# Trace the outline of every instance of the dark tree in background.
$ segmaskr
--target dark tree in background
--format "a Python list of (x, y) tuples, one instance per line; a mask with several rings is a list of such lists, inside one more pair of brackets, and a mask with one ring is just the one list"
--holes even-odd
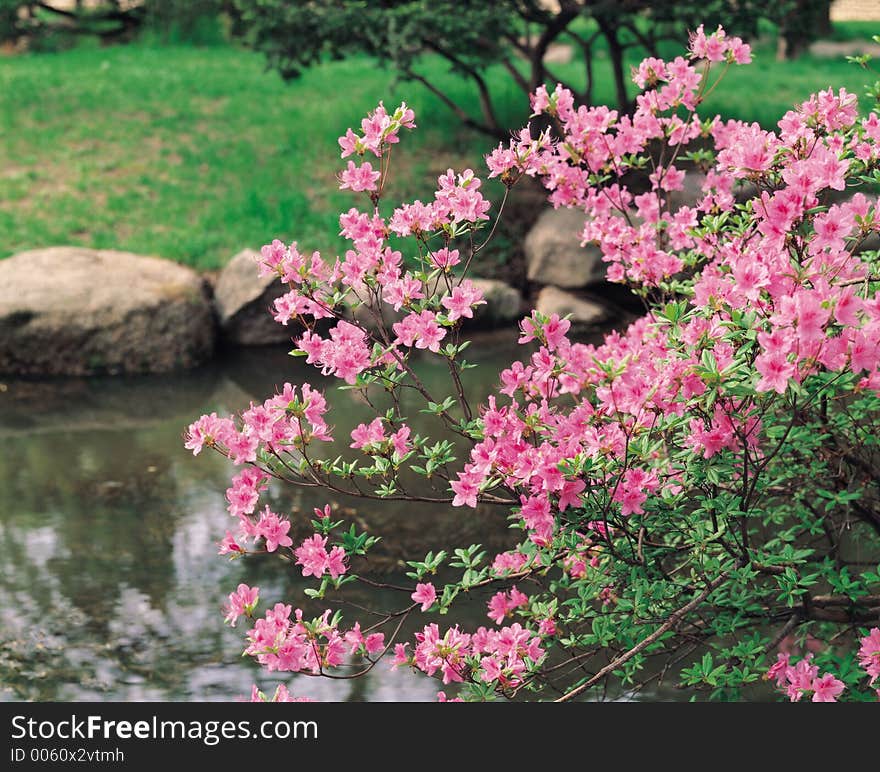
[(182, 42), (198, 42), (200, 26), (205, 20), (216, 20), (223, 12), (228, 0), (104, 0), (100, 2), (88, 2), (77, 0), (73, 3), (56, 0), (0, 0), (0, 42), (12, 42), (28, 48), (39, 50), (67, 48), (75, 44), (77, 39), (86, 36), (96, 37), (106, 44), (126, 43), (137, 39), (145, 29), (151, 29), (167, 42), (173, 38)]
[(148, 2), (131, 2), (127, 0), (108, 0), (99, 4), (86, 4), (79, 0), (73, 4), (47, 1), (25, 2), (18, 0), (0, 0), (0, 41), (26, 41), (32, 46), (49, 37), (62, 37), (72, 44), (78, 36), (87, 35), (97, 36), (107, 42), (128, 42), (134, 39), (142, 27), (148, 12)]
[[(353, 53), (366, 53), (394, 68), (405, 79), (419, 81), (453, 110), (467, 125), (493, 135), (505, 136), (507, 127), (499, 121), (496, 100), (485, 74), (490, 66), (500, 65), (523, 92), (528, 93), (544, 82), (561, 82), (573, 90), (582, 104), (592, 104), (597, 56), (607, 56), (612, 70), (618, 108), (628, 111), (633, 94), (629, 88), (628, 51), (637, 48), (639, 55), (657, 55), (665, 40), (681, 46), (700, 22), (712, 28), (721, 22), (732, 34), (754, 38), (761, 18), (778, 24), (798, 4), (792, 0), (773, 2), (750, 0), (706, 0), (699, 2), (656, 0), (374, 0), (230, 0), (234, 32), (268, 57), (269, 64), (289, 78), (327, 57), (344, 57)], [(438, 55), (449, 63), (451, 69), (472, 81), (479, 95), (480, 113), (469, 112), (426, 75), (421, 61), (426, 54)], [(573, 87), (555, 73), (547, 55), (554, 43), (572, 46), (583, 67), (582, 86)]]
[[(754, 39), (763, 20), (778, 26), (779, 55), (789, 59), (802, 53), (813, 39), (830, 31), (829, 0), (707, 0), (691, 2), (679, 0), (105, 0), (101, 3), (0, 0), (0, 40), (42, 51), (68, 47), (84, 36), (96, 36), (106, 44), (132, 41), (147, 28), (165, 42), (197, 42), (222, 35), (218, 17), (227, 16), (234, 36), (267, 55), (269, 64), (288, 79), (321, 60), (365, 53), (394, 69), (404, 79), (419, 81), (457, 114), (465, 124), (492, 135), (505, 136), (507, 127), (498, 115), (499, 92), (512, 85), (527, 94), (544, 82), (566, 84), (583, 104), (593, 104), (597, 72), (606, 78), (607, 68), (597, 66), (600, 57), (609, 64), (618, 109), (629, 110), (634, 95), (629, 79), (629, 63), (647, 55), (658, 56), (663, 45), (676, 52), (687, 42), (688, 33), (702, 23), (712, 30), (719, 22), (732, 34)], [(454, 99), (424, 66), (424, 55), (442, 56), (452, 70), (471, 81), (479, 98), (479, 108), (472, 111)], [(582, 69), (575, 83), (568, 83), (555, 69), (553, 53), (560, 44), (570, 46)], [(486, 77), (492, 66), (503, 68), (509, 81)]]
[(780, 19), (780, 34), (778, 38), (777, 58), (782, 60), (796, 58), (806, 51), (810, 43), (818, 37), (826, 36), (831, 33), (830, 9), (832, 0), (796, 0), (787, 4), (787, 8)]

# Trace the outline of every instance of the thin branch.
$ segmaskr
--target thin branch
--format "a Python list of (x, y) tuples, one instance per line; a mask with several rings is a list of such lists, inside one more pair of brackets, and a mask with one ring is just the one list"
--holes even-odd
[(560, 702), (566, 702), (593, 686), (659, 639), (667, 632), (682, 622), (685, 616), (697, 607), (719, 586), (729, 577), (729, 569), (721, 574), (708, 584), (702, 592), (686, 604), (671, 614), (667, 621), (651, 634), (623, 654), (615, 658), (584, 683), (569, 691), (555, 701)]
[(503, 139), (505, 135), (499, 130), (479, 121), (471, 116), (458, 104), (424, 77), (411, 69), (406, 70), (407, 77), (420, 83), (443, 102), (446, 106), (454, 112), (464, 125), (483, 133)]

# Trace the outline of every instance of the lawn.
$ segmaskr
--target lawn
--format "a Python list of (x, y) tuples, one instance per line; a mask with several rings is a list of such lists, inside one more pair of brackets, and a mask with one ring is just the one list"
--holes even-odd
[[(352, 205), (353, 197), (335, 190), (334, 176), (340, 165), (336, 137), (381, 99), (391, 104), (404, 99), (415, 108), (420, 129), (395, 154), (396, 186), (391, 193), (404, 197), (429, 196), (434, 178), (449, 166), (478, 165), (491, 140), (464, 129), (437, 99), (416, 83), (395, 84), (393, 74), (362, 58), (326, 63), (287, 85), (273, 72), (266, 72), (261, 56), (228, 46), (205, 47), (132, 45), (123, 47), (81, 49), (0, 59), (0, 257), (28, 248), (59, 244), (74, 244), (160, 255), (204, 269), (217, 268), (243, 246), (257, 247), (274, 237), (298, 240), (303, 248), (338, 249), (338, 211)], [(728, 84), (714, 95), (706, 110), (772, 125), (790, 104), (819, 88), (843, 85), (861, 95), (873, 76), (841, 60), (805, 58), (792, 64), (778, 64), (765, 51), (755, 65), (730, 72)], [(425, 63), (425, 68), (462, 102), (473, 104), (473, 95), (437, 61)], [(502, 95), (503, 113), (513, 126), (527, 115), (523, 99), (512, 85)], [(611, 98), (611, 79), (604, 79), (596, 96)], [(500, 72), (489, 75), (495, 83), (508, 83)]]

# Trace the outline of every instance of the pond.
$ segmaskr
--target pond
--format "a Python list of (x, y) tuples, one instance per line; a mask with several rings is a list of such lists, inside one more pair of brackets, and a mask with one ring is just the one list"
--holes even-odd
[[(0, 700), (226, 701), (246, 697), (255, 683), (270, 694), (282, 682), (296, 695), (334, 701), (434, 701), (439, 682), (383, 662), (362, 679), (338, 680), (264, 672), (243, 653), (247, 622), (225, 626), (221, 609), (229, 592), (241, 581), (261, 588), (261, 609), (282, 600), (315, 615), (335, 602), (329, 599), (313, 605), (302, 591), (313, 585), (291, 563), (280, 563), (277, 554), (230, 561), (217, 554), (218, 541), (232, 524), (224, 494), (235, 468), (224, 458), (207, 450), (197, 458), (182, 447), (185, 427), (204, 412), (234, 413), (270, 395), (287, 380), (332, 389), (341, 382), (327, 379), (282, 347), (231, 351), (205, 368), (169, 376), (113, 377), (0, 382), (0, 545), (5, 563), (0, 579)], [(341, 514), (383, 539), (371, 555), (371, 567), (386, 583), (405, 582), (402, 560), (420, 557), (430, 549), (479, 543), (496, 552), (513, 545), (503, 508), (454, 509), (446, 505), (330, 499), (323, 490), (274, 485), (262, 498), (276, 511), (293, 512), (294, 542), (312, 533), (307, 522), (313, 508), (331, 502)], [(465, 388), (475, 404), (494, 391), (498, 370), (524, 354), (512, 330), (476, 335), (468, 356), (482, 365), (466, 372)], [(332, 391), (327, 419), (339, 439), (375, 414), (354, 393)], [(472, 628), (486, 623), (487, 590), (456, 611), (456, 618), (413, 615), (405, 634), (430, 621)], [(399, 609), (408, 602), (401, 594), (358, 585), (347, 590), (345, 601), (372, 608)], [(434, 394), (444, 392), (448, 372), (429, 358), (415, 362), (420, 378)], [(667, 683), (640, 694), (639, 699), (683, 700), (691, 696)], [(432, 432), (432, 418), (419, 414), (416, 399), (403, 405), (415, 432)], [(348, 611), (348, 625), (359, 615)]]
[[(204, 412), (235, 413), (273, 393), (284, 382), (330, 385), (313, 368), (277, 349), (242, 349), (198, 370), (176, 375), (4, 382), (0, 397), (0, 545), (5, 560), (0, 585), (0, 700), (229, 700), (248, 695), (254, 682), (271, 691), (282, 680), (297, 694), (324, 700), (433, 700), (437, 682), (381, 663), (364, 679), (336, 681), (305, 676), (269, 677), (241, 653), (247, 624), (225, 627), (220, 610), (227, 594), (241, 581), (261, 587), (262, 604), (285, 600), (302, 606), (304, 581), (295, 567), (267, 557), (230, 562), (217, 555), (217, 543), (232, 522), (226, 510), (225, 492), (233, 467), (221, 456), (207, 452), (196, 458), (183, 448), (184, 427)], [(357, 521), (384, 538), (376, 568), (399, 575), (403, 556), (418, 557), (446, 543), (481, 543), (501, 549), (511, 542), (502, 510), (467, 510), (438, 505), (353, 501), (337, 503), (356, 507)], [(512, 331), (481, 335), (470, 358), (487, 365), (468, 371), (467, 391), (480, 400), (495, 387), (492, 374), (521, 354)], [(348, 391), (333, 396), (328, 421), (344, 439), (356, 424), (373, 418), (371, 410)], [(267, 502), (285, 511), (300, 509), (303, 523), (314, 507), (332, 501), (321, 490), (281, 488), (271, 488)], [(419, 365), (420, 376), (429, 385), (443, 382), (445, 371), (425, 359)], [(400, 608), (400, 595), (385, 599), (378, 592), (352, 599), (359, 603)], [(474, 623), (486, 624), (484, 597), (463, 613)], [(415, 401), (409, 415), (418, 416)]]

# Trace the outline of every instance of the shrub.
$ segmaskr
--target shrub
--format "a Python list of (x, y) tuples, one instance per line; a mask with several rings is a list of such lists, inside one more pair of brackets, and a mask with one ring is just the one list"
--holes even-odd
[[(346, 166), (339, 181), (365, 204), (340, 215), (341, 229), (353, 247), (332, 264), (276, 240), (262, 249), (260, 272), (277, 275), (290, 291), (275, 303), (276, 320), (304, 324), (292, 353), (345, 382), (378, 410), (374, 421), (359, 425), (339, 450), (324, 419), (328, 402), (308, 384), (287, 385), (237, 418), (205, 415), (189, 427), (186, 444), (195, 454), (210, 446), (241, 467), (226, 495), (237, 526), (225, 536), (219, 552), (236, 558), (255, 552), (283, 555), (316, 581), (307, 594), (317, 602), (352, 582), (376, 583), (364, 558), (377, 540), (329, 509), (316, 510), (312, 537), (294, 544), (289, 517), (258, 502), (270, 478), (375, 500), (402, 499), (473, 510), (479, 503), (505, 511), (519, 543), (501, 554), (447, 544), (408, 562), (409, 586), (387, 584), (401, 602), (353, 624), (328, 611), (313, 620), (281, 601), (257, 615), (258, 589), (242, 585), (230, 596), (227, 620), (252, 620), (245, 651), (270, 671), (363, 674), (393, 649), (393, 662), (455, 685), (463, 699), (530, 696), (562, 699), (633, 691), (662, 678), (722, 700), (742, 698), (770, 677), (791, 700), (868, 699), (880, 670), (880, 570), (880, 473), (880, 313), (878, 251), (859, 251), (880, 229), (875, 189), (880, 179), (880, 117), (859, 118), (856, 98), (842, 90), (821, 92), (784, 115), (776, 133), (739, 122), (699, 117), (698, 108), (729, 66), (750, 61), (749, 46), (721, 31), (706, 35), (700, 26), (685, 58), (644, 60), (632, 78), (642, 91), (631, 118), (606, 107), (576, 107), (570, 91), (540, 87), (532, 96), (532, 110), (554, 124), (539, 134), (527, 128), (486, 156), (489, 175), (509, 189), (526, 175), (542, 179), (553, 205), (585, 210), (584, 242), (599, 242), (612, 280), (629, 284), (646, 302), (645, 317), (596, 346), (570, 340), (568, 320), (533, 312), (520, 322), (523, 358), (500, 372), (498, 393), (476, 408), (460, 384), (465, 363), (461, 324), (482, 298), (466, 275), (488, 239), (489, 205), (472, 170), (441, 175), (434, 200), (384, 209), (383, 193), (401, 131), (416, 126), (412, 110), (379, 108), (339, 140)], [(487, 592), (489, 624), (470, 630), (440, 623), (461, 601)], [(419, 352), (441, 359), (450, 372), (450, 394), (429, 392), (412, 365)], [(417, 392), (438, 427), (435, 438), (413, 432), (402, 409), (402, 392)], [(702, 195), (695, 205), (675, 204), (686, 161), (702, 172)], [(427, 623), (410, 641), (399, 640), (402, 622), (423, 613)], [(634, 170), (649, 180), (637, 195), (626, 186)]]

